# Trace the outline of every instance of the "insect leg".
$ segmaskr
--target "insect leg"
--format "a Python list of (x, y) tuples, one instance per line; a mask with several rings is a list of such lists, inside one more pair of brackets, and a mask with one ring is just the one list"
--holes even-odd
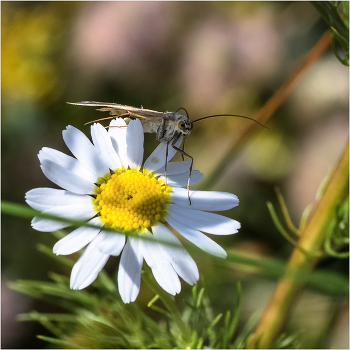
[[(185, 137), (183, 138), (182, 147), (182, 151), (183, 153), (184, 151), (185, 145), (184, 147), (185, 143)], [(181, 155), (182, 157), (183, 162), (184, 160), (184, 154), (182, 153)]]
[(129, 116), (129, 113), (124, 113), (126, 114), (122, 114), (118, 116), (118, 115), (109, 116), (109, 117), (102, 118), (88, 122), (83, 125), (85, 126), (89, 124), (105, 120), (118, 118), (119, 117), (123, 118), (124, 117)]
[(190, 158), (191, 160), (191, 162), (189, 170), (189, 175), (187, 187), (188, 193), (188, 197), (190, 205), (191, 205), (191, 201), (189, 193), (189, 189), (190, 181), (193, 165), (193, 157), (188, 154), (183, 150), (182, 150), (175, 145), (175, 143), (178, 140), (175, 140), (175, 142), (173, 140), (172, 144), (171, 144), (174, 149), (182, 154), (182, 156), (186, 156)]
[(166, 151), (165, 167), (165, 189), (167, 185), (167, 166), (168, 152), (169, 142), (167, 142)]

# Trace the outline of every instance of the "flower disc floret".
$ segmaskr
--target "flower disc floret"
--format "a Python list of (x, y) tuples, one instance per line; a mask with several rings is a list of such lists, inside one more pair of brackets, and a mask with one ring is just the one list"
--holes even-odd
[(153, 173), (150, 173), (147, 169), (139, 171), (135, 169), (123, 169), (117, 169), (112, 175), (108, 174), (104, 177), (98, 179), (98, 183), (95, 192), (96, 197), (93, 202), (95, 209), (99, 214), (100, 218), (106, 226), (128, 232), (142, 232), (146, 229), (151, 227), (163, 219), (170, 197), (171, 187), (165, 186), (165, 182), (156, 178)]

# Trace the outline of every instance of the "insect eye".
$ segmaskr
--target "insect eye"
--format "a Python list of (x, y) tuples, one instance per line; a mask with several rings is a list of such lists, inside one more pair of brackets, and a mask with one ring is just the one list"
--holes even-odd
[(184, 130), (185, 128), (185, 123), (184, 122), (180, 122), (178, 125), (181, 130)]

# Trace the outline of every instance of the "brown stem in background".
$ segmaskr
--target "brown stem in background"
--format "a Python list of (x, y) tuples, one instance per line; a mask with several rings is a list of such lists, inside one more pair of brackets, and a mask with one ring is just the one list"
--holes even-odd
[[(331, 42), (331, 36), (329, 31), (327, 31), (299, 64), (292, 72), (283, 85), (279, 89), (265, 104), (257, 113), (253, 118), (263, 124), (267, 122), (272, 115), (277, 109), (294, 90), (299, 81), (313, 64), (322, 56), (330, 44)], [(255, 133), (260, 129), (253, 123), (244, 130), (232, 144), (231, 148), (221, 160), (217, 166), (215, 166), (213, 171), (207, 178), (203, 180), (200, 187), (203, 188), (211, 188), (217, 181), (231, 163), (242, 147), (253, 135)]]
[[(296, 277), (299, 272), (304, 272), (310, 271), (320, 258), (314, 253), (320, 251), (323, 243), (325, 230), (329, 229), (329, 225), (334, 216), (337, 206), (347, 197), (349, 190), (349, 141), (347, 144), (337, 165), (327, 185), (321, 198), (314, 208), (313, 214), (309, 222), (301, 236), (298, 243), (298, 247), (294, 249), (288, 262), (286, 273), (281, 279), (262, 316), (259, 321), (258, 326), (249, 343), (247, 348), (270, 348), (276, 336), (290, 315), (290, 310), (298, 293), (301, 289), (303, 283)], [(311, 254), (304, 254), (308, 252)]]

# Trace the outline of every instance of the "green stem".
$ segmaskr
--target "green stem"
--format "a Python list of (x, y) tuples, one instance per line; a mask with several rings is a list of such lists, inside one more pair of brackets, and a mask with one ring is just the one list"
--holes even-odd
[[(305, 254), (298, 247), (293, 251), (288, 263), (285, 275), (281, 279), (260, 320), (257, 329), (248, 345), (248, 348), (269, 348), (286, 320), (288, 319), (290, 310), (297, 294), (303, 285), (303, 281), (297, 278), (299, 271), (310, 271), (319, 259)], [(325, 189), (323, 194), (312, 213), (310, 221), (301, 236), (299, 242), (299, 246), (304, 250), (310, 252), (320, 250), (323, 244), (325, 236), (325, 231), (329, 225), (335, 214), (337, 206), (345, 199), (349, 191), (349, 141), (347, 144), (339, 161)]]
[(296, 235), (298, 236), (300, 235), (300, 231), (295, 227), (290, 217), (288, 210), (281, 192), (278, 187), (275, 187), (275, 191), (279, 202), (282, 213), (288, 228)]
[(336, 6), (332, 4), (328, 1), (311, 1), (310, 3), (317, 9), (322, 17), (326, 22), (330, 28), (335, 28), (339, 34), (340, 35), (346, 40), (347, 40), (347, 44), (349, 41), (349, 34), (348, 29), (346, 26), (346, 24), (342, 18), (339, 14)]
[(171, 316), (171, 319), (175, 322), (182, 334), (185, 341), (190, 342), (191, 337), (191, 333), (190, 328), (186, 325), (182, 319), (181, 315), (172, 297), (159, 286), (154, 279), (151, 273), (149, 268), (145, 267), (147, 268), (142, 271), (142, 278), (144, 282), (148, 285), (155, 294), (159, 295), (159, 297), (162, 301), (168, 310)]
[(291, 245), (296, 246), (297, 246), (297, 241), (294, 240), (284, 228), (280, 222), (277, 216), (273, 206), (271, 202), (267, 202), (268, 209), (275, 226), (281, 234)]

